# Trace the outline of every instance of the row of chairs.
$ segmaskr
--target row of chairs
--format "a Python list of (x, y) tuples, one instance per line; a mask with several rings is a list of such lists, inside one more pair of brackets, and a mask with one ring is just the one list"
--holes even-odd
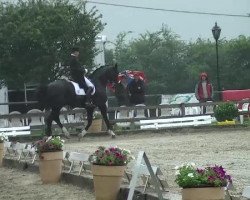
[(5, 152), (4, 157), (5, 157), (18, 160), (18, 161), (22, 161), (29, 162), (32, 164), (34, 163), (37, 156), (35, 147), (32, 146), (32, 144), (20, 143), (19, 142), (15, 143), (6, 141), (5, 140), (4, 145)]
[[(19, 118), (21, 117), (16, 117), (9, 120), (4, 119), (0, 119), (0, 127), (12, 127), (29, 126), (44, 125), (44, 117), (42, 116), (33, 116), (25, 119)], [(60, 117), (60, 121), (64, 124), (65, 123), (73, 123), (84, 122), (85, 118), (85, 116), (81, 113), (76, 113), (74, 114), (66, 115), (62, 114), (58, 117)], [(27, 112), (27, 114), (33, 113), (31, 114), (38, 113), (43, 113), (45, 112), (38, 109), (32, 109)], [(9, 113), (11, 115), (22, 114), (18, 111), (14, 111)], [(64, 107), (60, 110), (62, 111), (66, 111), (68, 110)], [(76, 110), (80, 108), (75, 108), (72, 110)]]
[[(145, 109), (145, 104), (139, 104), (134, 106), (139, 107), (136, 109), (131, 111), (123, 110), (116, 112), (115, 113), (115, 118), (117, 119), (121, 119), (140, 118), (145, 118), (150, 117), (150, 114), (149, 109)], [(159, 117), (179, 116), (181, 116), (181, 112), (180, 108), (162, 108), (156, 110), (156, 116)], [(203, 109), (202, 107), (186, 107), (185, 110), (185, 114), (186, 116), (193, 115), (200, 115)], [(129, 122), (120, 122), (122, 123), (117, 123), (117, 127), (118, 126), (125, 128), (131, 127), (131, 123)], [(213, 106), (207, 106), (206, 109), (206, 114), (212, 114), (213, 112)], [(135, 125), (137, 126), (141, 125), (140, 124), (139, 120), (138, 122), (134, 122)], [(120, 107), (124, 107), (126, 106), (122, 106)]]

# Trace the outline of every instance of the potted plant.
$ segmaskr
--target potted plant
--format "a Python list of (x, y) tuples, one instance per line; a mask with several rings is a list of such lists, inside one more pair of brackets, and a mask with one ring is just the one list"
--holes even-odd
[(49, 136), (51, 137), (45, 137), (44, 139), (37, 141), (34, 145), (39, 156), (39, 168), (40, 174), (42, 181), (44, 184), (51, 183), (57, 183), (59, 180), (61, 175), (62, 169), (63, 151), (62, 149), (64, 142), (59, 136), (55, 137)]
[(3, 134), (1, 134), (0, 137), (0, 168), (2, 166), (4, 154), (4, 141), (8, 141), (8, 137)]
[(238, 115), (238, 110), (234, 104), (229, 102), (218, 105), (215, 109), (214, 114), (214, 115), (216, 119), (217, 120), (219, 125), (230, 124), (235, 124), (234, 118), (235, 119)]
[(92, 163), (91, 168), (93, 176), (96, 200), (116, 200), (120, 187), (126, 166), (133, 158), (128, 150), (122, 149), (118, 147), (110, 147), (108, 148), (101, 146), (90, 156), (89, 161)]
[(189, 164), (183, 165), (180, 167), (176, 167), (177, 172), (176, 173), (176, 177), (175, 181), (179, 186), (183, 188), (182, 191), (182, 200), (221, 200), (225, 199), (225, 193), (224, 189), (228, 184), (232, 182), (231, 176), (226, 173), (225, 169), (221, 166), (216, 165), (212, 166), (208, 166), (203, 168), (199, 168), (194, 165), (196, 164)]
[(102, 128), (102, 116), (100, 112), (96, 111), (93, 113), (93, 120), (91, 125), (88, 130), (88, 132), (96, 133), (97, 132), (101, 132)]

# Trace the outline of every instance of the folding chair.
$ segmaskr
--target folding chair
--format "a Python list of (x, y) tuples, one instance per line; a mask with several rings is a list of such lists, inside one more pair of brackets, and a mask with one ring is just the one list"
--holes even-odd
[[(142, 181), (143, 193), (145, 193), (146, 189), (153, 185), (153, 182), (149, 172), (147, 166), (143, 164), (140, 165), (139, 175)], [(168, 191), (165, 189), (169, 187), (167, 181), (159, 176), (163, 176), (163, 174), (159, 168), (160, 167), (155, 166), (151, 166), (153, 171), (160, 183), (161, 189), (164, 191)], [(131, 178), (132, 178), (132, 174), (131, 173), (126, 171), (125, 174), (126, 177), (129, 182), (130, 182)]]
[(63, 151), (63, 162), (62, 160), (63, 164), (63, 169), (65, 170), (69, 170), (71, 165), (71, 164), (70, 160), (69, 162), (70, 152), (66, 151)]
[(22, 156), (26, 157), (27, 152), (25, 152), (25, 147), (26, 149), (27, 144), (23, 143), (16, 143), (14, 150), (15, 152), (16, 157), (17, 155), (17, 160), (20, 161), (22, 157)]
[(4, 156), (7, 157), (5, 156), (10, 156), (10, 157), (15, 155), (15, 151), (13, 147), (14, 143), (13, 145), (12, 142), (5, 141), (4, 144), (5, 152)]
[(24, 150), (23, 148), (22, 155), (23, 155), (26, 162), (27, 159), (31, 159), (31, 164), (32, 164), (34, 163), (37, 156), (36, 149), (34, 146), (33, 148), (31, 144), (29, 144), (29, 146), (28, 144)]
[(84, 164), (89, 163), (88, 158), (89, 160), (89, 155), (85, 153), (71, 152), (70, 153), (69, 160), (71, 163), (70, 169), (69, 169), (68, 173), (70, 173), (75, 166), (76, 161), (79, 164), (80, 168), (78, 174), (79, 175), (81, 175), (81, 173), (83, 169), (86, 170), (86, 167), (85, 169)]
[(246, 186), (243, 191), (242, 196), (250, 200), (250, 186)]

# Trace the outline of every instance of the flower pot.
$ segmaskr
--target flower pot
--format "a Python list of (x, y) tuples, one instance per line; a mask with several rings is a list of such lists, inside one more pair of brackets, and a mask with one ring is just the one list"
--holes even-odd
[(58, 151), (56, 152), (49, 152), (41, 153), (39, 163), (39, 168), (41, 179), (44, 184), (51, 183), (57, 183), (60, 179), (60, 178), (62, 171), (62, 165), (63, 155), (63, 151)]
[(4, 143), (0, 143), (0, 168), (2, 166), (4, 153)]
[(224, 200), (225, 198), (225, 191), (223, 187), (208, 187), (204, 188), (188, 188), (182, 189), (182, 200)]
[(116, 200), (120, 189), (120, 187), (124, 173), (126, 166), (108, 166), (96, 165), (92, 165), (91, 168), (93, 176), (95, 193), (96, 200)]
[(94, 119), (92, 122), (91, 126), (89, 127), (88, 132), (92, 133), (101, 132), (102, 128), (102, 119)]

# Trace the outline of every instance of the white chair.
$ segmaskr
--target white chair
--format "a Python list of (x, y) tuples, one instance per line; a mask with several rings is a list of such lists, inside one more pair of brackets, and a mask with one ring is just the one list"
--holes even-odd
[[(85, 118), (84, 114), (82, 112), (80, 113), (75, 113), (74, 116), (74, 122), (77, 123), (83, 123)], [(79, 110), (81, 108), (74, 108), (73, 111)]]
[(243, 191), (242, 196), (248, 199), (250, 199), (250, 186), (246, 186)]
[(81, 175), (81, 173), (84, 168), (84, 164), (88, 164), (89, 166), (89, 160), (88, 162), (89, 156), (89, 154), (76, 152), (70, 152), (69, 158), (68, 159), (71, 163), (70, 168), (68, 172), (70, 173), (73, 169), (75, 166), (76, 168), (76, 164), (78, 164), (80, 168), (79, 167), (78, 175)]
[[(124, 110), (119, 110), (121, 111), (116, 111), (115, 114), (115, 118), (118, 119), (127, 119), (132, 118), (132, 111)], [(130, 127), (131, 123), (132, 122), (119, 122), (115, 124), (117, 125), (117, 126), (125, 128)], [(119, 106), (122, 107), (127, 107), (125, 106)]]
[[(166, 117), (171, 116), (171, 112), (172, 108), (159, 108), (157, 111), (157, 116), (162, 117)], [(159, 104), (160, 105), (170, 105), (168, 104), (161, 104), (163, 103)]]
[[(214, 112), (214, 106), (213, 105), (209, 105), (207, 106), (206, 107), (206, 114), (213, 114)], [(213, 102), (211, 101), (206, 101), (209, 102)]]
[(23, 148), (22, 155), (24, 156), (24, 160), (27, 161), (27, 159), (30, 159), (31, 160), (31, 164), (33, 164), (37, 156), (36, 150), (35, 146), (34, 148), (31, 144), (28, 144), (24, 150)]
[(181, 115), (181, 111), (180, 108), (172, 108), (171, 112), (171, 116), (180, 116)]
[[(146, 110), (146, 114), (145, 112), (145, 108), (142, 108), (146, 106), (145, 104), (138, 104), (134, 106), (138, 107), (132, 112), (134, 114), (131, 116), (134, 116), (134, 118), (145, 118), (150, 116), (149, 109)], [(138, 126), (140, 125), (140, 122), (135, 122), (134, 124)], [(147, 113), (147, 117), (146, 115)]]
[[(26, 122), (30, 126), (43, 125), (44, 123), (44, 117), (42, 116), (32, 116), (28, 118)], [(37, 109), (34, 109), (30, 110), (26, 113), (28, 114), (33, 113), (31, 114), (36, 113), (43, 113), (41, 110)]]
[[(9, 121), (10, 127), (17, 127), (24, 126), (24, 120), (18, 117), (13, 117), (15, 118), (11, 118)], [(9, 114), (9, 115), (13, 115), (20, 114), (20, 115), (22, 114), (18, 111), (14, 111), (10, 113)]]
[(0, 119), (0, 127), (2, 128), (10, 126), (9, 125), (9, 124), (8, 120), (4, 119)]

